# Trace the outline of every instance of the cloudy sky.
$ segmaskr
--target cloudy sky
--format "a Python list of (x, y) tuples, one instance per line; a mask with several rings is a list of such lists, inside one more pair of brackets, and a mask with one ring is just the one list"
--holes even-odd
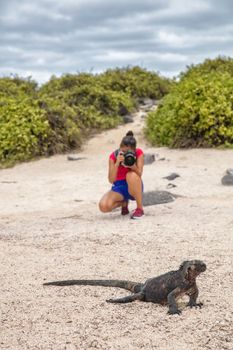
[(175, 76), (188, 65), (221, 55), (233, 57), (233, 0), (79, 0), (0, 0), (0, 76), (8, 76), (13, 73), (25, 77), (31, 76), (40, 83), (47, 81), (53, 75), (59, 76), (64, 73), (89, 72), (97, 73), (110, 68), (138, 65), (170, 77)]

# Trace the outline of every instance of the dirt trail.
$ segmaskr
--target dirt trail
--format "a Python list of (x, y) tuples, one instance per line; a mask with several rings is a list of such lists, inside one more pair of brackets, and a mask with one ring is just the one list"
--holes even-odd
[[(113, 349), (206, 350), (233, 349), (233, 343), (233, 237), (233, 227), (232, 208), (233, 188), (221, 186), (221, 178), (227, 168), (233, 167), (233, 150), (170, 150), (166, 148), (152, 148), (144, 141), (142, 131), (144, 119), (141, 112), (135, 115), (134, 122), (97, 135), (86, 144), (78, 155), (84, 159), (69, 162), (66, 155), (58, 156), (22, 164), (10, 169), (0, 170), (0, 253), (1, 275), (0, 298), (1, 306), (0, 349), (22, 350), (27, 349), (68, 349)], [(167, 190), (168, 181), (162, 178), (172, 172), (180, 173), (180, 177), (173, 181), (176, 187), (170, 191), (182, 196), (172, 203), (144, 208), (147, 215), (139, 222), (120, 216), (118, 211), (104, 215), (98, 211), (98, 201), (102, 194), (110, 188), (107, 179), (108, 154), (117, 147), (122, 137), (131, 128), (134, 132), (140, 146), (147, 152), (157, 154), (155, 163), (144, 167), (143, 178), (146, 190)], [(137, 302), (125, 305), (113, 305), (105, 303), (106, 298), (128, 294), (122, 290), (113, 288), (93, 287), (42, 287), (43, 281), (76, 278), (119, 278), (140, 281), (178, 267), (181, 261), (194, 258), (201, 259), (207, 263), (208, 270), (199, 278), (200, 300), (205, 303), (203, 309), (191, 310), (185, 307), (186, 298), (179, 303), (183, 311), (181, 316), (166, 316), (167, 309), (163, 306)]]
[(132, 129), (137, 140), (138, 144), (140, 144), (140, 147), (145, 147), (147, 143), (143, 136), (144, 117), (144, 112), (140, 111), (134, 115), (134, 123), (129, 123), (122, 125), (115, 129), (104, 132), (98, 135), (92, 139), (85, 145), (84, 150), (85, 154), (96, 155), (110, 153), (114, 149), (119, 148), (119, 143), (122, 138), (128, 131)]

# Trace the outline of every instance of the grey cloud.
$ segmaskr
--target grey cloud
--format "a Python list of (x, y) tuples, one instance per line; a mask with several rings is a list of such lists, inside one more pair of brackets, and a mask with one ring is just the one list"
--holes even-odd
[(140, 64), (146, 68), (161, 72), (166, 75), (176, 74), (188, 64), (198, 62), (204, 58), (220, 54), (225, 55), (233, 55), (233, 29), (232, 23), (233, 3), (229, 0), (224, 0), (220, 2), (216, 0), (197, 0), (193, 2), (185, 0), (166, 0), (162, 1), (150, 0), (120, 0), (113, 2), (102, 0), (35, 0), (31, 2), (27, 0), (9, 0), (5, 2), (0, 2), (0, 75), (7, 74), (12, 71), (22, 74), (30, 72), (40, 79), (40, 75), (44, 78), (54, 74), (59, 75), (63, 73), (94, 69), (96, 71), (104, 70), (110, 67)]
[[(57, 3), (50, 1), (35, 1), (30, 4), (29, 0), (24, 0), (19, 3), (13, 0), (8, 0), (8, 6), (3, 5), (0, 9), (1, 17), (6, 29), (11, 30), (19, 29), (26, 32), (27, 30), (35, 32), (65, 33), (79, 29), (85, 30), (89, 28), (102, 27), (106, 25), (111, 26), (118, 18), (123, 19), (128, 17), (133, 19), (136, 14), (145, 14), (155, 9), (163, 8), (167, 2), (160, 0), (155, 2), (151, 0), (144, 0), (143, 2), (139, 0), (131, 1), (119, 0), (116, 2), (109, 2), (104, 0), (100, 1), (71, 2), (70, 4), (65, 1), (61, 1)], [(18, 20), (11, 8), (10, 3), (19, 15)]]

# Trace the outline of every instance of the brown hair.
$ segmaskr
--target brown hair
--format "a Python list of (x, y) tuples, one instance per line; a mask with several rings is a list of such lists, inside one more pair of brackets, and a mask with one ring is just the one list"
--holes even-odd
[(127, 146), (128, 146), (134, 149), (136, 148), (137, 142), (132, 131), (131, 130), (126, 133), (126, 136), (124, 136), (120, 144), (120, 147)]

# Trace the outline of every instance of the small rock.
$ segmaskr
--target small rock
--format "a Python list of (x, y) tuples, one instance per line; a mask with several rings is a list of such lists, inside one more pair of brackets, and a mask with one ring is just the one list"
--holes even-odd
[(166, 186), (168, 189), (172, 188), (177, 187), (177, 185), (170, 183)]
[(156, 101), (152, 99), (148, 98), (143, 98), (139, 100), (140, 105), (140, 109), (145, 111), (146, 112), (150, 111), (155, 105), (156, 103)]
[(147, 113), (141, 113), (140, 117), (143, 119), (147, 117)]
[(226, 170), (226, 174), (231, 175), (233, 176), (233, 168), (230, 168)]
[(143, 204), (144, 206), (148, 206), (172, 202), (174, 201), (176, 196), (166, 191), (151, 191), (143, 193)]
[(144, 164), (147, 165), (153, 163), (155, 160), (155, 156), (154, 154), (146, 153), (144, 155)]
[(176, 173), (171, 173), (171, 174), (165, 177), (162, 178), (169, 180), (170, 181), (171, 181), (178, 177), (180, 177), (180, 175)]
[(120, 105), (122, 106), (120, 107), (118, 113), (121, 117), (122, 116), (129, 114), (129, 112), (127, 108), (128, 107), (123, 106), (125, 105)]
[(134, 120), (132, 116), (133, 115), (128, 114), (127, 115), (123, 115), (122, 118), (125, 124), (127, 123), (131, 123), (135, 121)]
[(221, 179), (222, 185), (227, 186), (233, 186), (233, 175), (228, 174), (222, 177), (224, 178)]
[(85, 157), (78, 157), (80, 156), (73, 154), (75, 155), (69, 155), (67, 156), (67, 160), (71, 161), (75, 161), (79, 160), (86, 159)]

